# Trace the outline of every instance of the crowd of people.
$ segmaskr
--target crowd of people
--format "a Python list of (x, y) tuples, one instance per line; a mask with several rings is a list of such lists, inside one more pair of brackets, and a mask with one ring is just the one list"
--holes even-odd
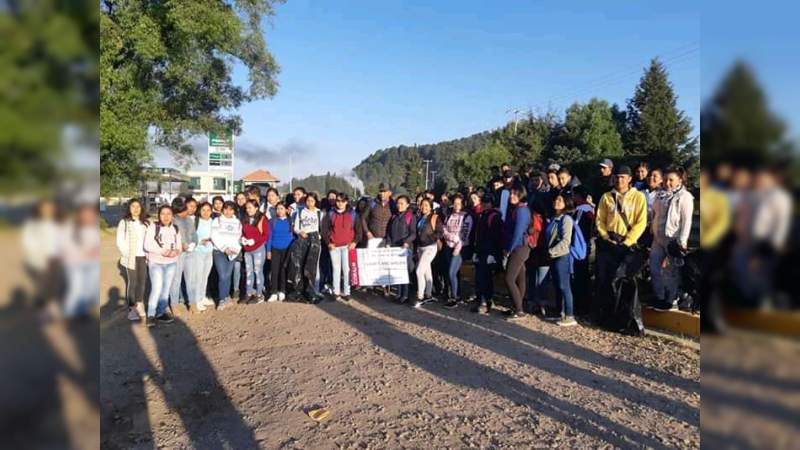
[[(294, 299), (317, 303), (328, 297), (338, 301), (349, 301), (351, 290), (350, 277), (350, 253), (353, 248), (403, 247), (406, 251), (410, 284), (376, 287), (375, 291), (416, 308), (437, 298), (449, 309), (469, 300), (475, 312), (487, 313), (495, 306), (495, 274), (501, 271), (512, 302), (506, 317), (513, 321), (534, 313), (563, 326), (577, 326), (576, 315), (585, 316), (621, 330), (640, 320), (625, 312), (626, 296), (635, 295), (643, 270), (652, 284), (655, 309), (675, 309), (683, 293), (681, 268), (688, 251), (695, 199), (686, 186), (683, 168), (651, 168), (644, 162), (633, 169), (606, 159), (599, 163), (597, 177), (585, 185), (567, 167), (553, 164), (546, 167), (526, 166), (514, 172), (509, 164), (502, 165), (486, 186), (459, 185), (458, 191), (437, 196), (431, 191), (420, 192), (413, 201), (408, 195), (394, 195), (389, 185), (380, 184), (376, 197), (351, 200), (346, 193), (330, 191), (323, 198), (298, 186), (283, 199), (275, 188), (251, 186), (228, 202), (217, 196), (206, 202), (185, 194), (158, 208), (157, 215), (150, 220), (137, 199), (129, 200), (124, 218), (117, 225), (117, 242), (125, 275), (130, 320), (145, 320), (148, 326), (173, 321), (170, 308), (185, 304), (191, 312), (225, 308), (234, 303), (256, 304)], [(461, 266), (468, 260), (474, 264), (474, 295), (467, 297), (462, 281)], [(552, 286), (559, 306), (552, 307), (547, 296)], [(151, 287), (145, 300), (147, 279)]]

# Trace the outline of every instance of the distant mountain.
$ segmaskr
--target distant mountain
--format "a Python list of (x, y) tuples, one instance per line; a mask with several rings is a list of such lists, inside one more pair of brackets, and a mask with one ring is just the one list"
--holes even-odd
[[(312, 191), (316, 192), (322, 196), (326, 194), (328, 190), (334, 190), (347, 193), (348, 195), (357, 197), (362, 194), (361, 190), (351, 184), (348, 180), (341, 176), (329, 173), (322, 175), (311, 175), (302, 179), (292, 178), (292, 187), (303, 187), (308, 191)], [(278, 186), (279, 192), (285, 193), (289, 193), (289, 184), (288, 182)]]

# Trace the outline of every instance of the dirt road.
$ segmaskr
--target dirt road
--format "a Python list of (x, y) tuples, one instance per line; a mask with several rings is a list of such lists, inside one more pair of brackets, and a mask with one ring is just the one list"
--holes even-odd
[[(537, 319), (508, 324), (497, 315), (476, 316), (463, 307), (450, 311), (433, 304), (417, 311), (365, 294), (347, 304), (328, 302), (315, 306), (293, 303), (242, 306), (190, 316), (184, 313), (172, 324), (149, 329), (127, 322), (120, 294), (125, 288), (115, 269), (113, 242), (105, 235), (102, 260), (101, 365), (102, 448), (391, 448), (575, 448), (602, 447), (699, 448), (699, 352), (667, 341), (622, 336), (584, 327), (562, 329)], [(328, 407), (333, 414), (323, 423), (313, 422), (303, 411), (314, 406)]]

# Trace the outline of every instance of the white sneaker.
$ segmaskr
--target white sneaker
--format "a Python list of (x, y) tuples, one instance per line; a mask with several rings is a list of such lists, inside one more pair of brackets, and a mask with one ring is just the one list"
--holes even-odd
[(268, 298), (267, 302), (278, 302), (279, 300), (279, 294), (273, 294)]
[(143, 302), (137, 302), (136, 305), (136, 310), (140, 317), (144, 318), (147, 315), (145, 309)]
[(207, 310), (207, 307), (203, 304), (205, 303), (201, 301), (196, 304), (196, 307), (198, 311), (202, 312)]
[(199, 302), (199, 305), (201, 305), (205, 307), (211, 307), (215, 306), (215, 305), (214, 301), (206, 297)]
[(286, 294), (283, 292), (279, 292), (278, 295), (278, 301), (279, 301), (283, 302), (285, 299), (286, 298)]

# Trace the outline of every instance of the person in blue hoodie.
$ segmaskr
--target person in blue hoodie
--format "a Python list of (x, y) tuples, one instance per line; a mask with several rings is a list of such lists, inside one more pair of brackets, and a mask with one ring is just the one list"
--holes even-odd
[(523, 301), (525, 297), (527, 281), (526, 263), (531, 251), (526, 239), (531, 219), (530, 211), (526, 202), (526, 190), (522, 187), (512, 187), (509, 194), (509, 209), (505, 223), (505, 240), (506, 244), (504, 254), (507, 262), (505, 280), (514, 305), (513, 309), (509, 310), (508, 315), (509, 320), (519, 319), (525, 315), (523, 308)]
[(271, 261), (271, 276), (270, 281), (271, 295), (267, 301), (269, 302), (284, 301), (286, 296), (286, 268), (288, 256), (288, 251), (294, 239), (291, 222), (288, 216), (288, 211), (284, 203), (279, 202), (275, 206), (275, 217), (271, 218), (269, 222), (270, 230), (270, 236), (265, 245), (267, 253), (267, 260)]

